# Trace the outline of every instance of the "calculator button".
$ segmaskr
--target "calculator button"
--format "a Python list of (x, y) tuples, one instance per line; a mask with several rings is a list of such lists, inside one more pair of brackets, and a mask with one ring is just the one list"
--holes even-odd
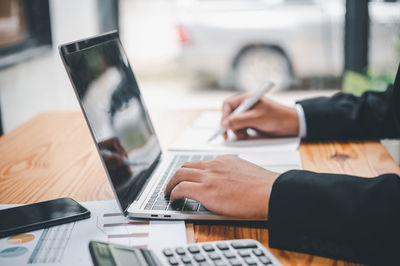
[(253, 249), (252, 251), (254, 255), (259, 256), (264, 256), (264, 252), (260, 249)]
[(178, 265), (179, 263), (174, 257), (170, 257), (168, 260), (171, 266), (172, 265)]
[(260, 256), (259, 258), (260, 262), (264, 264), (265, 265), (272, 264), (271, 260), (264, 256)]
[(214, 262), (215, 266), (226, 266), (226, 263), (220, 260), (218, 260)]
[(229, 248), (229, 246), (225, 243), (218, 243), (217, 246), (220, 250), (228, 250)]
[(196, 246), (192, 246), (188, 247), (189, 252), (192, 253), (199, 253), (200, 251), (198, 247)]
[(196, 261), (198, 262), (202, 262), (206, 261), (206, 258), (201, 254), (197, 254), (193, 256)]
[(178, 255), (185, 255), (186, 253), (184, 249), (180, 247), (178, 248), (176, 248), (175, 251)]
[(204, 246), (203, 244), (203, 248), (206, 252), (210, 252), (215, 250), (213, 246), (210, 244), (205, 244)]
[(245, 250), (239, 250), (238, 253), (241, 257), (249, 257), (250, 255), (249, 251)]
[(231, 244), (233, 248), (238, 249), (257, 248), (257, 246), (254, 242), (246, 241), (236, 241)]
[(237, 259), (230, 259), (229, 262), (232, 266), (240, 266), (243, 264)]
[(231, 251), (224, 251), (223, 254), (226, 258), (231, 259), (229, 258), (234, 258), (237, 256)]
[(163, 252), (164, 255), (168, 257), (173, 256), (173, 254), (172, 250), (168, 248), (169, 249), (164, 249)]
[(182, 256), (181, 259), (181, 260), (184, 264), (188, 264), (192, 262), (191, 261), (189, 257), (185, 255), (186, 256)]
[(208, 253), (209, 258), (212, 260), (219, 260), (221, 257), (218, 253), (214, 252), (209, 252), (211, 253)]
[(245, 260), (245, 262), (249, 265), (257, 265), (257, 263), (254, 259), (250, 257), (246, 257)]

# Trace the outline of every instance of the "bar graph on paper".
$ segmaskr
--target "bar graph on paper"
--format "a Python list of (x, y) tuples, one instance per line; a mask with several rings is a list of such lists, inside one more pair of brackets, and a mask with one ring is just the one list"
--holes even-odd
[(42, 263), (40, 264), (53, 263), (60, 262), (62, 258), (71, 236), (71, 234), (75, 225), (75, 222), (71, 223), (65, 224), (62, 225), (44, 229), (28, 261), (28, 264), (35, 264)]

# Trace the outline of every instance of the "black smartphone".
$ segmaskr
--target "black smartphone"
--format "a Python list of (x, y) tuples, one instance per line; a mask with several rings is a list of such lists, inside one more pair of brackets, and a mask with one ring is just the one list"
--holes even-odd
[(71, 198), (62, 198), (31, 204), (0, 210), (0, 238), (25, 232), (70, 222), (83, 219), (90, 217), (90, 211)]

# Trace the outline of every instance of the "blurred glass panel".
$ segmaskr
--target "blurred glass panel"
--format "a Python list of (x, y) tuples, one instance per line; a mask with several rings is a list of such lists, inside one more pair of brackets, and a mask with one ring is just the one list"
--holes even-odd
[(400, 60), (400, 1), (386, 2), (373, 0), (369, 4), (369, 10), (371, 22), (370, 26), (369, 69), (374, 73), (394, 75)]
[[(143, 1), (125, 1), (125, 5), (136, 6), (136, 12), (131, 8), (130, 18), (134, 20), (134, 12), (140, 16), (151, 11), (153, 15), (135, 24), (136, 28), (125, 29), (128, 36), (124, 35), (128, 42), (140, 49), (128, 49), (128, 53), (137, 59), (136, 67), (143, 65), (150, 66), (154, 55), (158, 54), (160, 59), (163, 53), (165, 61), (160, 64), (154, 59), (153, 67), (145, 67), (151, 71), (159, 65), (168, 66), (164, 71), (176, 70), (184, 72), (198, 73), (189, 76), (196, 82), (203, 80), (207, 82), (214, 78), (219, 88), (233, 88), (241, 90), (253, 90), (266, 79), (275, 80), (278, 89), (341, 89), (344, 60), (344, 34), (345, 0), (211, 0)], [(371, 24), (369, 60), (369, 72), (393, 75), (399, 62), (400, 10), (400, 2), (370, 1), (370, 10)], [(147, 52), (149, 56), (141, 62), (140, 56)], [(122, 21), (126, 12), (122, 11)]]

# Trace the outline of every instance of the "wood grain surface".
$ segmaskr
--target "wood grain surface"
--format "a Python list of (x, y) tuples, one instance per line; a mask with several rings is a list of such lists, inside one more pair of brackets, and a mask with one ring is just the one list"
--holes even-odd
[[(99, 200), (112, 199), (113, 195), (83, 116), (80, 112), (47, 112), (39, 115), (10, 133), (0, 137), (0, 203), (32, 203), (67, 196), (79, 201)], [(303, 169), (321, 172), (352, 174), (369, 177), (388, 172), (400, 173), (399, 167), (379, 142), (352, 142), (348, 143), (303, 143), (300, 148)], [(199, 242), (226, 239), (253, 238), (259, 240), (268, 248), (268, 230), (258, 224), (222, 225), (187, 224), (188, 240)], [(178, 137), (180, 132), (194, 120), (202, 112), (190, 110), (151, 110), (151, 116), (163, 148), (167, 147)], [(355, 265), (353, 264), (305, 254), (274, 249), (269, 249), (284, 265)]]

